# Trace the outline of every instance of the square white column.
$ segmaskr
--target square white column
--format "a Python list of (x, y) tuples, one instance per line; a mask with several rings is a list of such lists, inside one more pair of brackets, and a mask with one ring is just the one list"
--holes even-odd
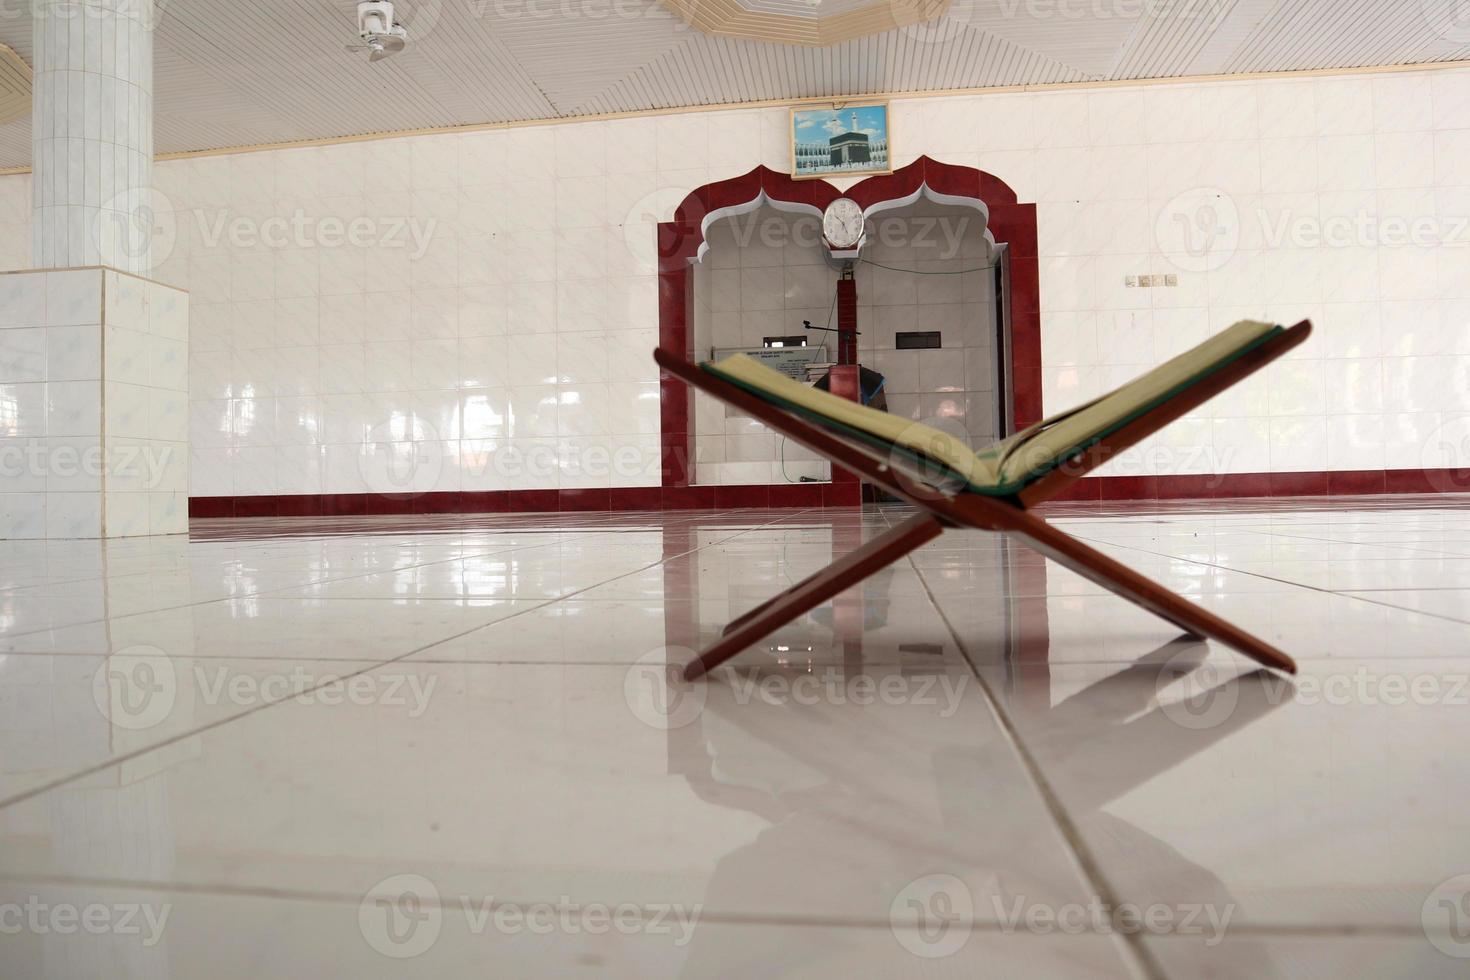
[(28, 271), (0, 275), (0, 538), (88, 538), (180, 533), (187, 531), (188, 308), (186, 292), (109, 268)]

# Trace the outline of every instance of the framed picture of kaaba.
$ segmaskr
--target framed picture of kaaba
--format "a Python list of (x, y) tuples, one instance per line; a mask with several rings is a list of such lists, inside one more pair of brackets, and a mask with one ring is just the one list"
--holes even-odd
[(875, 103), (831, 108), (793, 108), (791, 114), (792, 177), (801, 178), (887, 173), (892, 171), (888, 103)]

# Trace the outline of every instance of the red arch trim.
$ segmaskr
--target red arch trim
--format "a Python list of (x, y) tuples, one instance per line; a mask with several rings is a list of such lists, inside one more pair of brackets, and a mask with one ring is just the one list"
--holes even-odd
[(942, 163), (922, 155), (912, 163), (892, 173), (870, 177), (850, 187), (845, 195), (855, 201), (866, 211), (877, 203), (904, 198), (926, 186), (931, 190), (951, 197), (962, 197), (982, 201), (989, 207), (1017, 203), (1016, 193), (1000, 179), (978, 169)]

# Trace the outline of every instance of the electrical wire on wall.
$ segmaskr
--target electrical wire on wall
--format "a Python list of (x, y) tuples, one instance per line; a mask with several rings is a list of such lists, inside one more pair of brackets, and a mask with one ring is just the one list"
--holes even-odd
[(781, 473), (787, 483), (797, 483), (803, 481), (797, 480), (792, 480), (786, 472), (786, 463), (784, 454), (784, 450), (787, 439), (784, 435), (780, 437), (780, 444), (779, 448)]
[(861, 263), (890, 271), (922, 275), (961, 275), (992, 270), (997, 266), (994, 264), (970, 269), (952, 270), (929, 270), (907, 269), (880, 264), (868, 259), (859, 257), (857, 261)]

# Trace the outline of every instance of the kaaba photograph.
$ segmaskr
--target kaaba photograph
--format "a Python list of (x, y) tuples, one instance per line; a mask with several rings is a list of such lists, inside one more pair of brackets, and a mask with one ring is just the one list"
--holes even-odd
[(830, 175), (850, 175), (891, 172), (887, 104), (869, 104), (839, 108), (793, 108), (792, 113), (792, 175), (797, 178)]

